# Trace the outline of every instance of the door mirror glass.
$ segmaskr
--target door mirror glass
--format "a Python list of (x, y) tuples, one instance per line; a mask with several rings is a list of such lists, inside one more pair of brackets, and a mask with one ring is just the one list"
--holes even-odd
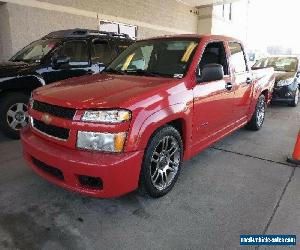
[(201, 72), (200, 71), (198, 68), (197, 73), (197, 82), (208, 82), (222, 80), (224, 77), (224, 70), (222, 65), (218, 64), (208, 64), (204, 66)]
[(104, 63), (100, 62), (99, 64), (98, 62), (99, 72), (105, 71), (104, 70), (106, 69), (106, 65)]

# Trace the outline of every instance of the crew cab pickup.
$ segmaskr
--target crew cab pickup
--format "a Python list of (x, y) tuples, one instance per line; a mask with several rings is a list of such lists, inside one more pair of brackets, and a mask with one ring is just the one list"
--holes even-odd
[(220, 36), (179, 35), (142, 40), (130, 46), (109, 65), (103, 73), (95, 75), (70, 79), (36, 89), (33, 93), (29, 104), (30, 125), (22, 130), (21, 135), (25, 160), (34, 171), (49, 181), (67, 189), (95, 197), (116, 197), (137, 189), (142, 193), (154, 197), (163, 196), (172, 189), (180, 173), (182, 161), (190, 158), (220, 139), (244, 126), (253, 130), (259, 130), (263, 125), (266, 107), (271, 99), (275, 79), (273, 68), (263, 69), (252, 72), (249, 68), (242, 43), (236, 39)]

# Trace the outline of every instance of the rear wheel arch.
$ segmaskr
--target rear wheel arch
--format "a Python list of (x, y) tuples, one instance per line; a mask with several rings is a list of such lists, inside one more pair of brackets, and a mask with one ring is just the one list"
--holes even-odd
[(262, 95), (266, 96), (265, 97), (266, 103), (268, 101), (269, 97), (269, 91), (270, 90), (266, 89), (262, 91), (261, 94)]

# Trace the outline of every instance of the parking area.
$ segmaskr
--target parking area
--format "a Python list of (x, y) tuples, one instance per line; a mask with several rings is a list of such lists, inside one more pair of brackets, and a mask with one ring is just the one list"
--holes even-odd
[(0, 136), (1, 165), (0, 170), (0, 249), (154, 249), (239, 249), (239, 234), (279, 233), (300, 235), (300, 213), (299, 209), (300, 169), (286, 163), (286, 156), (292, 151), (300, 120), (300, 107), (292, 108), (280, 105), (273, 106), (268, 109), (265, 126), (259, 132), (251, 132), (241, 129), (185, 163), (177, 185), (168, 195), (159, 199), (143, 198), (135, 192), (117, 199), (95, 199), (68, 192), (45, 181), (30, 170), (25, 164), (22, 158), (22, 150), (19, 141), (10, 140)]

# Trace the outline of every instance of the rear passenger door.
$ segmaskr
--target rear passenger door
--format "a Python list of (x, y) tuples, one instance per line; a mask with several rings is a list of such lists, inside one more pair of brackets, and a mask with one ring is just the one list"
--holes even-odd
[(252, 89), (253, 84), (252, 83), (252, 75), (249, 71), (244, 50), (241, 44), (237, 42), (229, 42), (228, 45), (230, 53), (230, 58), (231, 72), (234, 84), (234, 90), (235, 94), (234, 99), (234, 112), (235, 120), (242, 122), (247, 119), (247, 113), (250, 106), (251, 101)]
[(62, 80), (73, 77), (81, 76), (87, 74), (92, 73), (90, 59), (88, 42), (84, 40), (70, 40), (72, 41), (67, 41), (62, 44), (59, 48), (57, 48), (53, 55), (53, 58), (58, 57), (56, 58), (63, 57), (67, 57), (70, 59), (69, 63), (56, 67), (55, 67), (52, 62), (48, 69), (47, 76), (48, 83)]

